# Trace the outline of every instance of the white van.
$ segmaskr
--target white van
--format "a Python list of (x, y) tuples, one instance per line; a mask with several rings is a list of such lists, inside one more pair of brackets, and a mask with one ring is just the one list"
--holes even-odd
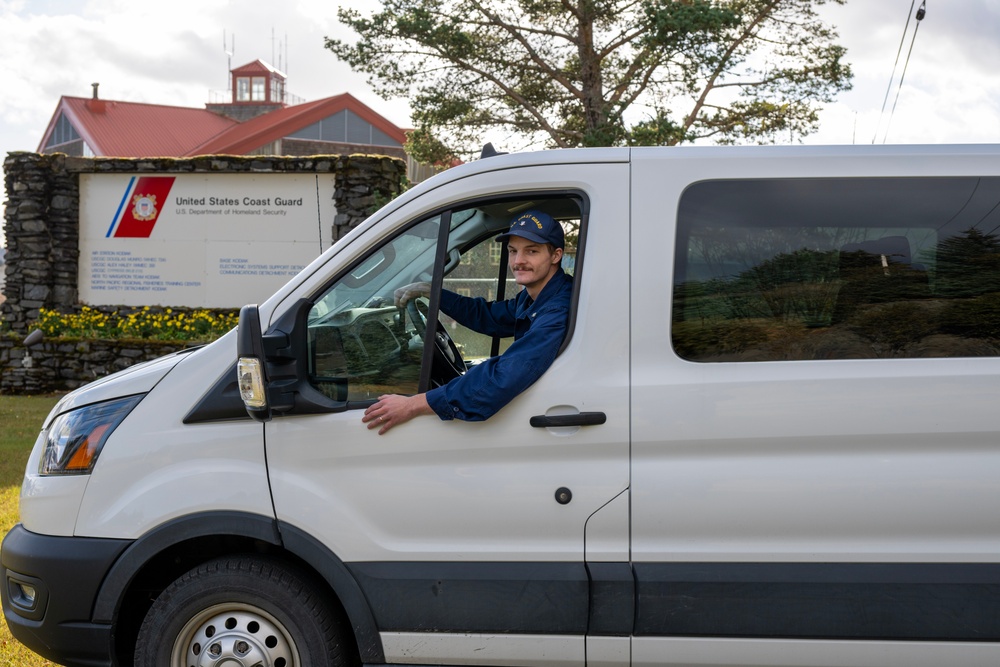
[[(324, 665), (633, 666), (654, 665), (1000, 665), (1000, 146), (569, 149), (493, 157), (449, 170), (391, 202), (258, 307), (244, 308), (239, 329), (210, 345), (131, 368), (66, 395), (48, 417), (26, 468), (20, 522), (2, 542), (3, 610), (14, 636), (49, 659), (67, 665), (318, 667)], [(498, 236), (515, 214), (531, 206), (563, 222), (575, 294), (568, 334), (558, 357), (541, 379), (485, 423), (418, 418), (380, 437), (361, 423), (363, 409), (384, 393), (412, 394), (443, 383), (503, 347), (438, 316), (440, 288), (490, 299), (514, 295)], [(418, 279), (434, 285), (422, 310), (396, 309), (392, 291)], [(252, 402), (248, 412), (237, 384), (238, 345), (244, 359), (240, 376)]]

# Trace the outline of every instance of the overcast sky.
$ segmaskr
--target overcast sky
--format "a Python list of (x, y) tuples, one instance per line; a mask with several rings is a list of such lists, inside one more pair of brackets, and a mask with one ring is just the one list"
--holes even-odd
[[(348, 91), (401, 127), (410, 126), (407, 104), (401, 100), (383, 101), (370, 92), (364, 80), (322, 47), (324, 36), (353, 37), (336, 19), (337, 0), (288, 0), (264, 3), (229, 0), (172, 0), (168, 2), (137, 2), (133, 0), (0, 0), (0, 41), (4, 53), (0, 68), (0, 158), (14, 150), (35, 150), (61, 95), (90, 97), (92, 82), (100, 82), (100, 96), (106, 99), (199, 107), (226, 91), (230, 61), (223, 46), (223, 34), (235, 39), (232, 67), (261, 58), (287, 71), (289, 92), (309, 101)], [(919, 28), (887, 138), (884, 130), (916, 21), (903, 33), (913, 0), (849, 0), (847, 4), (826, 6), (823, 14), (837, 29), (855, 73), (854, 88), (823, 110), (821, 131), (803, 140), (807, 143), (991, 143), (1000, 143), (1000, 0), (927, 0), (927, 13)], [(879, 119), (901, 40), (903, 50), (880, 127)], [(377, 6), (374, 0), (353, 0), (352, 6)]]

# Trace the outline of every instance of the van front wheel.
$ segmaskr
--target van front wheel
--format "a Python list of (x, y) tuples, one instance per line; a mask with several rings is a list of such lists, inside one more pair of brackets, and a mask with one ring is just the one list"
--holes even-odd
[(213, 560), (190, 571), (174, 582), (157, 598), (143, 622), (136, 642), (135, 667), (200, 667), (210, 665), (281, 667), (303, 667), (311, 665), (345, 666), (337, 625), (329, 607), (304, 575), (273, 560), (251, 556)]

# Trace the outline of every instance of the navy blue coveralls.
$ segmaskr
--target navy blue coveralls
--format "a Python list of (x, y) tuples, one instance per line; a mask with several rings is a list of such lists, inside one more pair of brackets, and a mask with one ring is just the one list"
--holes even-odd
[(566, 334), (574, 279), (559, 268), (533, 301), (524, 289), (513, 299), (491, 303), (482, 298), (466, 297), (444, 290), (441, 295), (440, 309), (463, 326), (489, 336), (514, 337), (514, 341), (504, 353), (473, 366), (463, 375), (443, 386), (429, 390), (426, 394), (427, 403), (442, 420), (482, 421), (488, 419), (539, 378), (553, 362)]

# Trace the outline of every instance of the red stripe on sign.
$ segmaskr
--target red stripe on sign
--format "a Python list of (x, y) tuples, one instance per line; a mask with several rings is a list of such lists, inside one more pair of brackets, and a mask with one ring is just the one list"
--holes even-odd
[(140, 177), (133, 191), (131, 199), (127, 204), (119, 224), (114, 234), (115, 238), (149, 238), (158, 219), (163, 206), (165, 206), (174, 181), (176, 177), (152, 176)]

